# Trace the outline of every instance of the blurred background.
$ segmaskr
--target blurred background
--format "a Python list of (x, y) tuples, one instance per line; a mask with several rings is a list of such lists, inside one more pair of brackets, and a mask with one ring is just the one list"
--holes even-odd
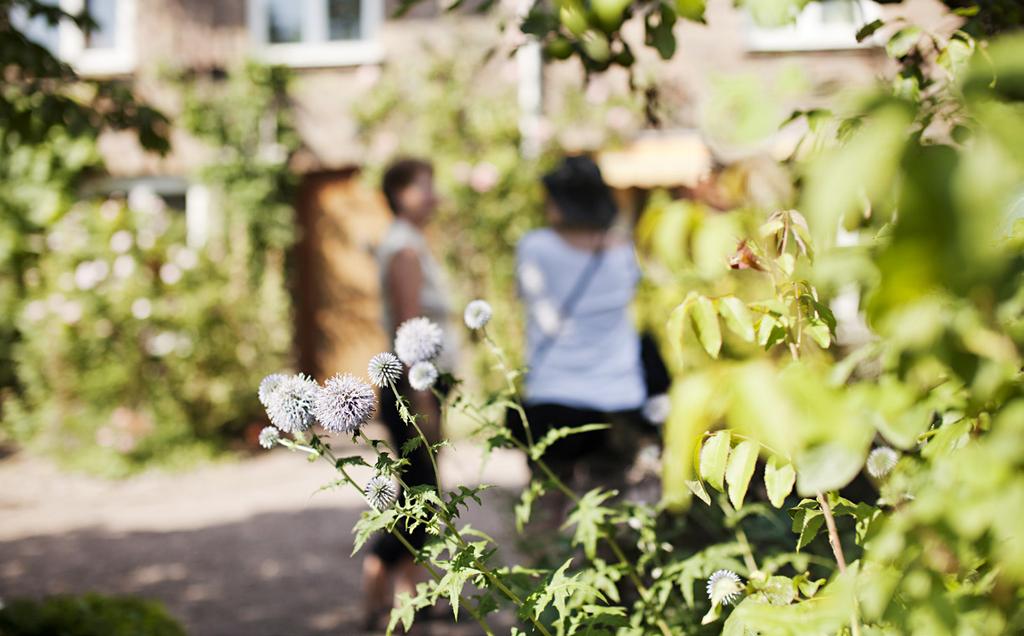
[[(631, 70), (593, 74), (552, 46), (542, 51), (517, 29), (516, 4), (455, 7), (425, 1), (409, 8), (386, 0), (11, 0), (0, 3), (5, 76), (30, 73), (47, 79), (28, 87), (13, 82), (0, 93), (0, 598), (95, 592), (160, 600), (191, 634), (346, 634), (358, 620), (358, 560), (350, 557), (352, 524), (363, 506), (353, 494), (313, 493), (328, 477), (281, 450), (256, 456), (256, 436), (265, 422), (255, 386), (268, 373), (290, 368), (322, 378), (343, 370), (363, 375), (367, 358), (390, 345), (379, 325), (379, 289), (373, 251), (391, 217), (376, 187), (383, 165), (398, 155), (416, 155), (434, 161), (443, 197), (435, 248), (449, 268), (458, 302), (487, 297), (496, 309), (494, 333), (514, 354), (520, 346), (520, 318), (514, 295), (514, 242), (542, 219), (541, 172), (564, 152), (594, 152), (642, 246), (672, 262), (674, 245), (649, 219), (675, 200), (710, 212), (752, 201), (765, 207), (792, 199), (789, 175), (779, 173), (778, 162), (795, 154), (812, 116), (786, 124), (793, 112), (839, 105), (892, 67), (879, 39), (854, 37), (861, 25), (898, 14), (926, 26), (950, 19), (946, 6), (933, 0), (880, 4), (867, 0), (826, 0), (803, 5), (794, 24), (766, 27), (729, 0), (709, 1), (705, 24), (677, 24), (678, 53), (667, 60), (641, 49)], [(461, 460), (445, 464), (452, 481), (489, 481), (503, 489), (473, 523), (508, 535), (511, 500), (528, 478), (524, 460), (501, 452), (484, 464), (456, 421), (451, 426)], [(481, 390), (494, 381), (493, 371), (466, 346), (463, 372)], [(665, 321), (665, 294), (642, 297), (638, 319), (656, 326)], [(736, 246), (724, 225), (707, 263)], [(92, 18), (81, 23), (49, 11), (48, 7)]]

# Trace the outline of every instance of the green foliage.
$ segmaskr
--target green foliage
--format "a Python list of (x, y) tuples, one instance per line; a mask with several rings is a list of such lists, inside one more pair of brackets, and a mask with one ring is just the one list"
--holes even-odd
[[(286, 149), (268, 158), (251, 145), (251, 127), (221, 131), (222, 160), (207, 175), (216, 199), (210, 242), (202, 248), (186, 246), (184, 214), (169, 208), (154, 194), (136, 190), (126, 201), (81, 199), (78, 187), (85, 169), (98, 164), (93, 140), (56, 134), (44, 145), (18, 147), (5, 168), (11, 177), (0, 190), (0, 196), (19, 212), (3, 225), (4, 250), (0, 255), (17, 273), (13, 280), (4, 279), (3, 290), (18, 337), (11, 351), (17, 387), (4, 402), (3, 423), (6, 436), (55, 454), (64, 464), (110, 475), (122, 475), (148, 464), (179, 465), (210, 454), (252, 422), (263, 419), (250, 387), (269, 371), (287, 365), (292, 340), (290, 299), (285, 288), (284, 253), (293, 237), (286, 160), (294, 141), (287, 134), (262, 140)], [(264, 114), (281, 89), (278, 73), (251, 67), (232, 84), (233, 94), (201, 100), (190, 94), (188, 109), (202, 109), (208, 119), (225, 122), (252, 101)]]
[(80, 597), (57, 596), (38, 601), (13, 599), (7, 600), (0, 610), (0, 634), (8, 636), (132, 636), (143, 634), (150, 636), (185, 636), (185, 631), (167, 612), (160, 604), (152, 601), (129, 597), (109, 597), (96, 594), (89, 594)]

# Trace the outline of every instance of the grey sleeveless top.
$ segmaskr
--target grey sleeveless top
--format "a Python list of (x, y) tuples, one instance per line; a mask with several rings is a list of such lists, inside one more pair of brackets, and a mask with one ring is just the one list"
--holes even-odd
[(456, 334), (450, 324), (451, 306), (448, 299), (447, 286), (443, 271), (431, 252), (424, 236), (413, 224), (399, 218), (393, 221), (386, 232), (377, 249), (382, 295), (382, 325), (389, 338), (393, 339), (396, 327), (394, 313), (387, 287), (390, 264), (395, 255), (405, 249), (410, 248), (417, 254), (423, 277), (423, 282), (420, 292), (421, 314), (441, 326), (444, 331), (444, 348), (437, 362), (439, 368), (446, 371), (453, 371), (457, 358), (458, 342)]

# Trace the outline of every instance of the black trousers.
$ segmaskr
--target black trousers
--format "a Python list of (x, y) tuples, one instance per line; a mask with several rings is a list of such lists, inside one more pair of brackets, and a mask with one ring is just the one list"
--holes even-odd
[[(623, 479), (625, 471), (632, 463), (641, 434), (650, 426), (645, 424), (640, 410), (628, 410), (611, 412), (552, 403), (529, 405), (524, 408), (534, 442), (539, 441), (549, 430), (566, 427), (577, 427), (589, 424), (608, 424), (609, 428), (590, 432), (574, 434), (556, 441), (545, 452), (542, 459), (559, 477), (570, 477), (576, 466), (584, 464), (599, 472), (612, 471), (605, 475), (611, 485)], [(517, 439), (527, 444), (526, 432), (518, 412), (513, 409), (508, 409), (505, 422)]]
[[(398, 411), (396, 397), (390, 389), (383, 389), (380, 395), (380, 419), (387, 427), (393, 448), (400, 450), (406, 441), (418, 436), (415, 428), (403, 422)], [(427, 450), (422, 445), (406, 457), (410, 462), (402, 476), (403, 481), (410, 486), (427, 485), (437, 486), (436, 480)], [(392, 533), (380, 532), (374, 542), (370, 551), (389, 567), (410, 555), (407, 549)], [(421, 526), (411, 532), (396, 527), (415, 549), (419, 549), (424, 546), (426, 539), (425, 529)], [(404, 379), (398, 389), (406, 400), (411, 400), (412, 390)]]

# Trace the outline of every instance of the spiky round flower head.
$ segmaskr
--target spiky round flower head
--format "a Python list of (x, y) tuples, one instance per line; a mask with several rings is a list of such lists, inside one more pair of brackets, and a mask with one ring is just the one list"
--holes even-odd
[(478, 299), (468, 303), (464, 311), (464, 321), (467, 327), (472, 330), (477, 330), (482, 328), (489, 322), (492, 317), (493, 313), (491, 306), (487, 301)]
[(269, 449), (276, 445), (280, 439), (280, 430), (273, 426), (267, 426), (262, 429), (259, 434), (259, 442), (260, 446), (266, 449)]
[(272, 424), (282, 431), (289, 433), (297, 433), (309, 429), (313, 423), (313, 408), (320, 387), (311, 377), (301, 374), (284, 376), (268, 394), (266, 410)]
[(384, 388), (395, 383), (400, 379), (402, 372), (402, 365), (397, 356), (389, 352), (383, 352), (377, 354), (372, 357), (368, 364), (368, 375), (371, 383), (378, 387)]
[(395, 344), (394, 348), (398, 358), (409, 367), (418, 362), (432, 360), (440, 354), (442, 348), (443, 332), (439, 326), (425, 317), (416, 317), (403, 322), (396, 331)]
[(890, 473), (898, 461), (900, 456), (898, 452), (891, 448), (883, 446), (873, 449), (866, 460), (866, 469), (871, 476), (877, 479), (881, 479)]
[(317, 394), (313, 410), (314, 415), (324, 429), (336, 433), (354, 434), (371, 419), (375, 410), (375, 395), (372, 387), (349, 374), (337, 374), (326, 381)]
[(270, 395), (287, 376), (279, 373), (275, 373), (264, 377), (259, 386), (258, 391), (258, 398), (262, 405), (266, 408), (269, 403)]
[(431, 362), (421, 361), (413, 365), (409, 372), (408, 376), (410, 385), (414, 390), (421, 391), (431, 388), (437, 380), (439, 375), (437, 368)]
[(735, 573), (729, 570), (722, 569), (716, 571), (708, 578), (706, 587), (709, 600), (714, 604), (727, 605), (734, 603), (739, 597), (743, 590), (743, 586), (740, 577)]
[(377, 474), (368, 481), (364, 489), (364, 493), (368, 501), (373, 508), (379, 511), (385, 510), (391, 507), (395, 502), (397, 498), (397, 489), (391, 478), (382, 474)]

